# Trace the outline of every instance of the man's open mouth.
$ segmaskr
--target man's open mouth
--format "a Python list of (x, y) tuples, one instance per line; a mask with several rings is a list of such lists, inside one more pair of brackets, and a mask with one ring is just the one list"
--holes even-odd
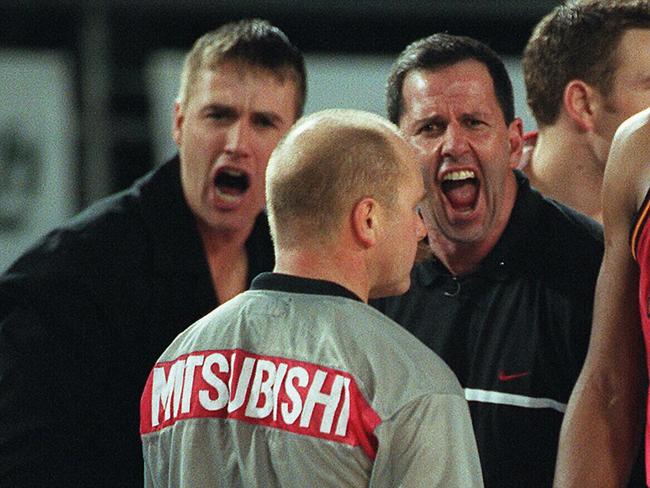
[(447, 173), (444, 177), (441, 185), (442, 191), (454, 210), (459, 211), (469, 211), (475, 208), (479, 193), (479, 182), (474, 172), (470, 170), (461, 170)]
[(248, 174), (242, 171), (232, 168), (221, 168), (215, 176), (214, 183), (218, 195), (223, 198), (233, 200), (238, 199), (246, 193), (250, 185), (250, 180)]

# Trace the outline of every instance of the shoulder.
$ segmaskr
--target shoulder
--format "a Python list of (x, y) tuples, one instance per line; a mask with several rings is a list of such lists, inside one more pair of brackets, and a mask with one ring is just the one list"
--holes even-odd
[(554, 288), (561, 289), (569, 296), (591, 303), (604, 251), (604, 243), (602, 226), (592, 219), (558, 202), (546, 199), (541, 211), (537, 231), (537, 251), (540, 255), (536, 270)]
[(643, 201), (650, 185), (650, 167), (648, 163), (650, 159), (647, 149), (650, 142), (650, 108), (632, 116), (621, 124), (617, 130), (613, 139), (605, 171), (604, 184), (604, 194), (609, 200), (613, 200), (615, 208), (617, 204), (626, 205), (624, 210), (628, 215), (632, 212), (636, 211)]
[[(335, 355), (341, 362), (338, 366), (356, 376), (362, 382), (372, 381), (377, 387), (401, 384), (407, 395), (413, 395), (415, 391), (425, 390), (441, 393), (457, 392), (457, 380), (445, 363), (422, 342), (392, 319), (367, 304), (347, 298), (321, 295), (269, 293), (263, 296), (256, 290), (246, 292), (238, 297), (239, 301), (232, 304), (231, 308), (236, 306), (234, 313), (250, 313), (246, 306), (259, 298), (265, 314), (276, 313), (271, 295), (281, 297), (280, 301), (284, 303), (284, 298), (291, 295), (291, 314), (301, 326), (309, 327), (311, 335), (315, 329), (319, 332), (319, 341), (331, 341), (330, 346), (337, 351)], [(383, 395), (393, 395), (390, 387)]]
[[(132, 241), (133, 230), (138, 226), (138, 218), (134, 196), (130, 190), (105, 198), (92, 205), (74, 217), (67, 223), (51, 231), (43, 237), (8, 269), (10, 273), (38, 266), (43, 266), (47, 269), (62, 267), (75, 263), (77, 267), (87, 258), (100, 257), (102, 252), (109, 252), (110, 256), (117, 253), (115, 246), (119, 246), (127, 240)], [(102, 262), (96, 262), (97, 266)]]
[(0, 277), (0, 286), (12, 283), (24, 286), (31, 284), (43, 286), (53, 282), (73, 282), (84, 277), (100, 275), (113, 268), (120, 269), (128, 269), (131, 261), (142, 255), (147, 243), (147, 232), (143, 231), (146, 224), (142, 209), (145, 192), (150, 180), (155, 176), (155, 171), (137, 181), (129, 188), (100, 200), (78, 214), (65, 224), (51, 231), (39, 240), (13, 263)]
[(620, 124), (613, 139), (613, 144), (644, 142), (648, 142), (648, 138), (650, 138), (650, 107), (632, 116)]
[(590, 275), (595, 279), (599, 269), (604, 249), (603, 227), (593, 219), (561, 203), (544, 196), (535, 189), (525, 186), (527, 204), (532, 210), (528, 220), (530, 242), (526, 243), (531, 260), (543, 267), (566, 277), (576, 273), (580, 276)]
[[(602, 251), (603, 245), (603, 226), (593, 219), (557, 201), (542, 196), (543, 202), (540, 206), (539, 223), (544, 225), (544, 228), (538, 226), (538, 234), (549, 240), (568, 245), (571, 252), (582, 247), (584, 251)], [(560, 247), (557, 251), (564, 249)]]
[(650, 108), (636, 114), (623, 122), (618, 128), (613, 138), (606, 170), (606, 176), (613, 166), (624, 166), (627, 172), (635, 176), (634, 172), (644, 169), (647, 165), (648, 157), (647, 148), (650, 141)]
[(387, 384), (401, 384), (405, 392), (412, 395), (418, 395), (424, 392), (430, 392), (436, 394), (462, 394), (457, 378), (442, 359), (428, 347), (407, 330), (392, 319), (372, 307), (365, 304), (354, 302), (357, 309), (355, 313), (356, 323), (355, 336), (369, 357), (369, 361), (374, 362), (374, 369), (382, 371), (382, 376), (387, 380)]

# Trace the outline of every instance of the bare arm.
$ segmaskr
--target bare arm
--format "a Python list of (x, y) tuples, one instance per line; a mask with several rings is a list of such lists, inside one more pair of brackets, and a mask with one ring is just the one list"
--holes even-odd
[(593, 322), (589, 351), (582, 371), (573, 391), (562, 426), (555, 477), (555, 488), (594, 486), (605, 487), (623, 487), (629, 477), (642, 433), (644, 402), (647, 380), (643, 339), (640, 322), (638, 300), (638, 267), (632, 257), (629, 245), (629, 235), (636, 210), (650, 183), (645, 167), (650, 166), (649, 131), (637, 125), (621, 127), (614, 140), (607, 165), (603, 190), (605, 237), (605, 253), (596, 288)]

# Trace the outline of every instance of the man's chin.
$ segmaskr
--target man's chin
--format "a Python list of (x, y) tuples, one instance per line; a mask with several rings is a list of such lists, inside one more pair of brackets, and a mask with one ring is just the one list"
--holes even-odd
[(218, 215), (210, 215), (210, 218), (206, 219), (199, 219), (199, 226), (205, 231), (218, 234), (232, 234), (248, 230), (250, 230), (258, 215), (244, 215), (240, 212), (218, 212)]
[(439, 234), (445, 240), (459, 244), (472, 244), (483, 241), (486, 236), (486, 225), (481, 221), (466, 221), (465, 222), (457, 221), (452, 223), (448, 222), (439, 228)]
[(371, 290), (368, 298), (373, 299), (396, 296), (402, 295), (407, 292), (410, 287), (410, 276), (407, 280), (400, 283), (384, 286), (375, 290)]

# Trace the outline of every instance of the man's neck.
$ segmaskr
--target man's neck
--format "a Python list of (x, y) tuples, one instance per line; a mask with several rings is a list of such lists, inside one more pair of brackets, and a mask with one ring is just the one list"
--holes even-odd
[(254, 223), (235, 229), (225, 229), (212, 228), (200, 222), (197, 222), (197, 227), (203, 243), (205, 251), (208, 256), (221, 256), (231, 254), (245, 247), (245, 244), (252, 232)]
[(475, 271), (483, 260), (493, 248), (498, 240), (499, 239), (486, 241), (475, 243), (458, 243), (444, 240), (444, 242), (430, 240), (430, 244), (433, 254), (447, 269), (453, 276), (461, 276)]
[(531, 185), (548, 197), (554, 199), (596, 219), (602, 222), (602, 213), (601, 194), (604, 164), (598, 160), (586, 141), (554, 126), (546, 128), (540, 131), (531, 159), (524, 170), (530, 180)]
[(298, 250), (280, 250), (276, 255), (275, 272), (306, 278), (330, 281), (344, 287), (354, 293), (363, 301), (367, 303), (369, 295), (369, 286), (367, 278), (362, 271), (359, 258), (353, 253), (343, 249), (337, 250), (326, 250), (318, 246), (318, 252), (310, 252), (316, 246), (303, 246)]
[(208, 263), (215, 293), (218, 303), (223, 303), (238, 294), (246, 290), (248, 282), (248, 274), (249, 268), (246, 247), (246, 242), (252, 231), (253, 225), (234, 230), (215, 230), (199, 223), (197, 226), (202, 240)]

